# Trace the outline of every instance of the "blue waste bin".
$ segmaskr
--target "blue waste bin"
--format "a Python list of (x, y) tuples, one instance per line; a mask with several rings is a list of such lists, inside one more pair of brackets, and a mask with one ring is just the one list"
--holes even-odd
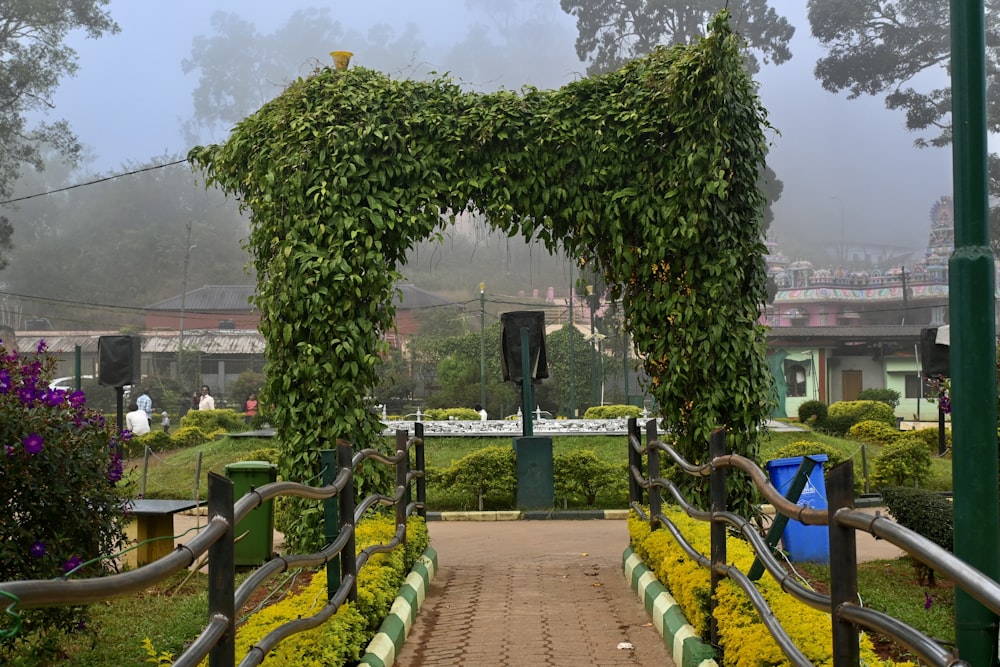
[[(782, 535), (782, 546), (793, 562), (806, 562), (829, 563), (830, 555), (828, 526), (822, 525), (806, 525), (794, 519), (789, 519)], [(796, 502), (800, 505), (815, 509), (828, 509), (822, 462), (827, 461), (827, 455), (818, 454), (808, 456), (817, 462), (809, 474), (805, 486)], [(797, 471), (803, 460), (803, 456), (770, 460), (765, 464), (771, 483), (782, 495), (786, 496)]]

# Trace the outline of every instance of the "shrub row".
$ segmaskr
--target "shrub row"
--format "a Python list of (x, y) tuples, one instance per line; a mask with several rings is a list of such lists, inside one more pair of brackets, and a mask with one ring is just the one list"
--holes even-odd
[[(704, 640), (708, 642), (711, 592), (709, 570), (692, 560), (665, 528), (651, 532), (648, 521), (641, 520), (633, 511), (628, 522), (631, 545), (636, 553), (677, 601), (684, 616)], [(788, 664), (786, 658), (754, 610), (746, 594), (731, 580), (720, 581), (715, 612), (720, 644), (724, 652), (724, 664), (736, 667)], [(832, 628), (829, 614), (806, 606), (782, 591), (781, 585), (766, 572), (756, 585), (778, 620), (813, 665), (832, 664)], [(663, 512), (699, 553), (710, 553), (709, 524), (692, 519), (675, 506), (665, 506)], [(734, 568), (747, 572), (756, 558), (751, 547), (742, 540), (733, 537), (727, 540), (727, 560)], [(913, 664), (882, 661), (875, 653), (866, 633), (861, 640), (862, 664), (884, 667)]]
[[(448, 490), (457, 496), (457, 500), (467, 509), (483, 506), (501, 508), (514, 506), (517, 482), (516, 461), (513, 448), (503, 446), (490, 446), (470, 453), (454, 462), (446, 469), (428, 469), (427, 474), (428, 485)], [(599, 496), (619, 495), (623, 506), (627, 500), (627, 472), (625, 464), (617, 465), (604, 462), (590, 449), (563, 454), (556, 454), (553, 458), (554, 490), (557, 500), (565, 500), (567, 504), (594, 506)]]

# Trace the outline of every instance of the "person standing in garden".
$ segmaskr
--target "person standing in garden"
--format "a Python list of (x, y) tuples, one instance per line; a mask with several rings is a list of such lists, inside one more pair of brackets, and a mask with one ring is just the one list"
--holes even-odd
[(258, 414), (258, 402), (256, 394), (252, 392), (249, 395), (245, 403), (245, 419), (247, 424), (251, 423), (252, 419)]
[(139, 409), (145, 412), (147, 419), (147, 421), (151, 423), (152, 417), (152, 401), (145, 388), (140, 388), (140, 394), (136, 400), (136, 403)]
[(201, 410), (215, 410), (215, 403), (214, 399), (210, 394), (210, 388), (206, 385), (201, 386), (201, 395), (199, 400), (198, 409)]

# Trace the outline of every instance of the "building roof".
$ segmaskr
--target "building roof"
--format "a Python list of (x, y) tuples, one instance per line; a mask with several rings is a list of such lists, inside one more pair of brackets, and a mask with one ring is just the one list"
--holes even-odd
[[(198, 350), (206, 354), (264, 354), (265, 344), (262, 334), (255, 330), (213, 330), (184, 330), (184, 345), (186, 349)], [(83, 354), (96, 355), (98, 351), (98, 341), (101, 336), (121, 335), (116, 331), (60, 332), (47, 331), (17, 332), (18, 350), (25, 354), (36, 351), (40, 340), (45, 340), (48, 351), (58, 355), (73, 354), (78, 344)], [(144, 331), (137, 333), (141, 340), (141, 352), (146, 353), (177, 353), (180, 335), (178, 331)]]
[(848, 344), (853, 341), (865, 342), (874, 341), (914, 341), (919, 340), (921, 331), (926, 325), (860, 325), (856, 326), (776, 327), (770, 328), (767, 333), (768, 345), (779, 346), (783, 344), (798, 344), (843, 343)]
[(443, 298), (409, 283), (401, 283), (396, 286), (402, 292), (393, 298), (393, 304), (397, 311), (423, 309), (435, 307), (455, 307), (464, 309), (464, 305)]
[[(206, 285), (186, 293), (183, 306), (185, 310), (193, 312), (250, 312), (253, 308), (249, 302), (256, 290), (255, 285)], [(412, 310), (436, 307), (462, 307), (462, 305), (440, 297), (409, 283), (402, 283), (397, 286), (403, 295), (394, 297), (393, 303), (397, 310)], [(155, 311), (181, 311), (181, 295), (177, 296), (146, 306), (146, 310)]]
[[(250, 299), (254, 294), (257, 288), (253, 285), (206, 285), (197, 289), (187, 292), (183, 305), (184, 309), (193, 312), (249, 312), (253, 309), (250, 303)], [(146, 310), (157, 311), (180, 311), (182, 306), (181, 294), (168, 299), (146, 306)]]

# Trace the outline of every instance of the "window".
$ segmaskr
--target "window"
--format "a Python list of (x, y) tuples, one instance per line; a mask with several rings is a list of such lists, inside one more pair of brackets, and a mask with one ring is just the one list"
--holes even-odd
[(786, 397), (806, 397), (806, 372), (804, 366), (797, 364), (790, 364), (786, 366), (786, 382), (787, 386)]
[(921, 390), (921, 377), (916, 374), (905, 374), (905, 379), (904, 398), (920, 398), (922, 393)]

